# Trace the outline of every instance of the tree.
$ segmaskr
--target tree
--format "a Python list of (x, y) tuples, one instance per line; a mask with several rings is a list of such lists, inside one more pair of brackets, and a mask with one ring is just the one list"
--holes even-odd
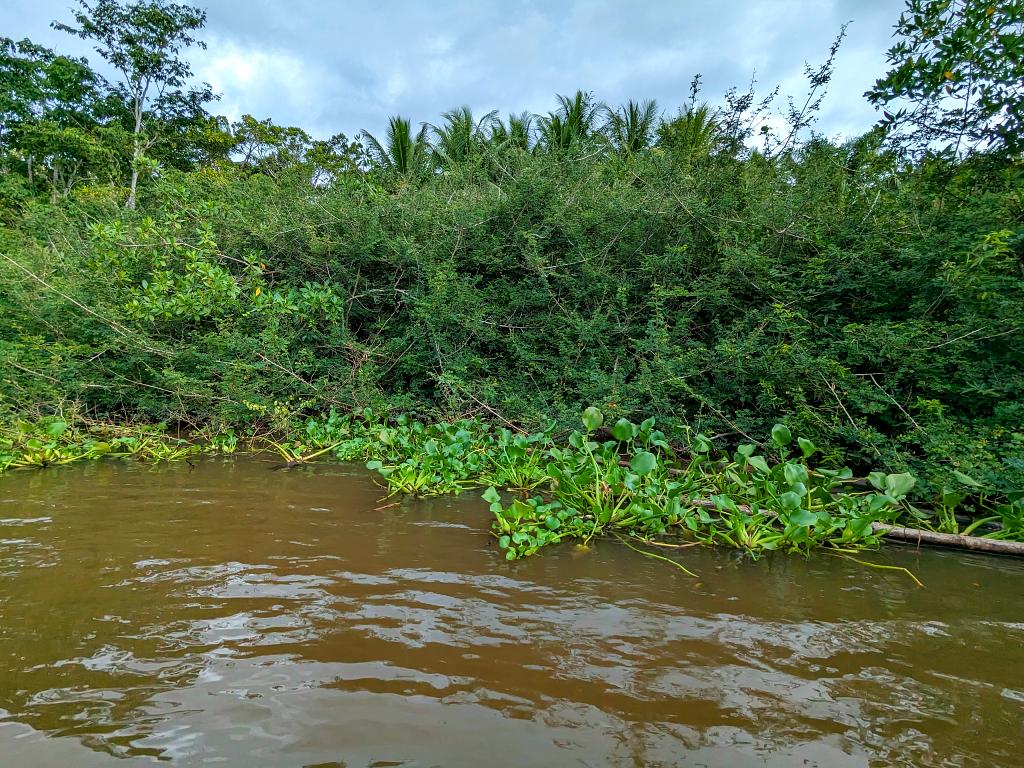
[(623, 155), (637, 154), (650, 146), (657, 118), (657, 104), (653, 99), (640, 102), (630, 100), (617, 110), (609, 112), (605, 127), (605, 131), (616, 150)]
[(885, 109), (880, 125), (895, 142), (919, 154), (932, 148), (961, 157), (983, 149), (1012, 155), (1024, 151), (1024, 0), (909, 0), (895, 28), (899, 40), (887, 53), (892, 69), (864, 95), (879, 109), (895, 102), (906, 105), (892, 111)]
[(247, 170), (254, 169), (274, 175), (277, 169), (303, 162), (312, 141), (311, 137), (302, 129), (277, 125), (269, 119), (258, 121), (250, 115), (243, 115), (242, 119), (231, 126), (235, 142), (233, 149), (242, 168)]
[(359, 141), (350, 141), (344, 133), (338, 133), (325, 140), (314, 140), (310, 146), (305, 158), (310, 174), (309, 178), (312, 185), (318, 187), (335, 184), (344, 177), (355, 178), (361, 174), (365, 151)]
[(706, 103), (698, 104), (689, 104), (682, 108), (675, 118), (661, 122), (657, 128), (657, 144), (673, 153), (677, 156), (688, 161), (693, 161), (712, 154), (722, 141), (720, 129), (714, 118), (711, 109)]
[(44, 177), (49, 185), (51, 200), (65, 195), (88, 172), (111, 169), (117, 162), (105, 140), (108, 133), (102, 124), (104, 80), (90, 69), (85, 60), (57, 55), (51, 50), (27, 40), (16, 42), (0, 37), (0, 147), (6, 151), (7, 159), (22, 168), (30, 184)]
[(500, 118), (496, 118), (492, 126), (489, 142), (493, 146), (500, 149), (513, 148), (523, 151), (529, 151), (531, 147), (531, 139), (533, 131), (534, 116), (525, 111), (518, 114), (510, 114), (506, 124)]
[(605, 110), (604, 105), (594, 99), (593, 94), (579, 90), (573, 97), (558, 95), (559, 106), (556, 110), (538, 118), (538, 125), (540, 136), (540, 142), (547, 151), (563, 151), (588, 140), (593, 136), (599, 115)]
[(495, 122), (497, 110), (489, 112), (476, 121), (469, 106), (464, 106), (442, 114), (444, 122), (442, 126), (429, 126), (435, 137), (433, 148), (436, 156), (443, 166), (464, 161), (477, 154), (488, 140), (489, 131)]
[(131, 111), (131, 178), (126, 207), (134, 209), (139, 174), (144, 162), (144, 153), (159, 140), (163, 123), (206, 114), (202, 105), (215, 98), (208, 84), (197, 88), (185, 88), (192, 74), (190, 65), (180, 58), (181, 51), (193, 44), (205, 49), (206, 45), (191, 34), (205, 25), (206, 11), (187, 5), (151, 0), (138, 0), (124, 4), (115, 0), (77, 0), (80, 7), (74, 14), (77, 27), (54, 21), (53, 27), (96, 43), (95, 49), (123, 78), (115, 89)]
[(429, 148), (427, 137), (428, 126), (424, 124), (417, 133), (413, 133), (410, 120), (399, 116), (391, 116), (383, 144), (367, 131), (363, 130), (361, 135), (366, 139), (369, 158), (381, 168), (407, 178), (418, 175), (424, 170)]

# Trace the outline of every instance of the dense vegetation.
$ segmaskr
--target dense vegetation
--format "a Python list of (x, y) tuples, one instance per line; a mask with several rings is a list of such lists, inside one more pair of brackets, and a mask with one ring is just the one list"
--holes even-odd
[[(871, 521), (940, 510), (1020, 515), (1024, 479), (1024, 173), (1019, 140), (1024, 12), (1020, 2), (909, 2), (890, 56), (893, 68), (867, 96), (887, 109), (880, 127), (841, 144), (809, 131), (837, 51), (809, 77), (808, 95), (783, 110), (786, 128), (772, 130), (773, 99), (731, 90), (718, 108), (699, 102), (698, 79), (687, 105), (664, 117), (650, 101), (609, 108), (580, 91), (546, 115), (474, 116), (467, 107), (449, 111), (433, 126), (393, 117), (386, 136), (313, 140), (304, 131), (246, 117), (234, 124), (208, 114), (209, 88), (187, 88), (191, 72), (180, 57), (205, 19), (189, 6), (95, 0), (61, 28), (92, 40), (123, 81), (110, 85), (87, 65), (24, 41), (0, 40), (0, 410), (2, 463), (49, 464), (73, 444), (81, 455), (133, 452), (155, 424), (224, 441), (272, 440), (286, 452), (333, 447), (336, 441), (308, 439), (310, 425), (371, 409), (376, 437), (400, 412), (450, 424), (434, 428), (455, 435), (458, 419), (475, 419), (472, 434), (508, 427), (543, 443), (546, 479), (553, 449), (573, 452), (576, 474), (622, 471), (617, 479), (587, 481), (651, 491), (647, 511), (681, 503), (666, 491), (671, 446), (682, 456), (718, 451), (733, 471), (698, 489), (774, 518), (800, 510), (804, 529), (843, 539), (844, 532), (801, 513), (843, 503), (832, 484), (871, 471), (884, 502), (856, 501), (862, 537)], [(600, 520), (600, 499), (567, 498), (564, 482), (532, 503), (536, 520), (563, 523), (567, 508)], [(597, 406), (610, 425), (658, 419), (659, 446), (593, 425), (569, 438), (586, 406)], [(794, 469), (779, 434), (805, 439), (824, 471)], [(641, 473), (617, 467), (641, 451), (657, 461)], [(390, 465), (377, 439), (357, 456)], [(441, 484), (443, 473), (425, 470), (426, 483)], [(126, 433), (101, 424), (141, 425)]]

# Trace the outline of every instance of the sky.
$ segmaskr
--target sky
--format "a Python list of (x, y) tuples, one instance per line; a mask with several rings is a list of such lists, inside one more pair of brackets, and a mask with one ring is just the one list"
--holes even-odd
[[(303, 128), (320, 139), (342, 131), (351, 138), (363, 129), (381, 133), (389, 115), (400, 114), (415, 122), (438, 122), (442, 112), (466, 104), (478, 115), (488, 111), (545, 113), (555, 107), (555, 94), (587, 90), (611, 106), (632, 99), (654, 98), (669, 117), (687, 100), (692, 77), (699, 72), (703, 78), (702, 98), (715, 105), (731, 85), (744, 90), (755, 75), (762, 95), (776, 87), (801, 101), (806, 92), (804, 66), (821, 64), (842, 24), (851, 21), (816, 129), (830, 136), (854, 136), (869, 128), (878, 116), (862, 95), (886, 69), (885, 55), (904, 0), (458, 0), (349, 2), (341, 0), (210, 0), (193, 4), (207, 9), (206, 50), (194, 49), (186, 54), (197, 77), (223, 96), (209, 111), (236, 119), (246, 113)], [(73, 0), (4, 0), (0, 5), (0, 36), (28, 38), (67, 54), (86, 55), (98, 70), (99, 59), (86, 42), (49, 28), (52, 20), (72, 21)]]

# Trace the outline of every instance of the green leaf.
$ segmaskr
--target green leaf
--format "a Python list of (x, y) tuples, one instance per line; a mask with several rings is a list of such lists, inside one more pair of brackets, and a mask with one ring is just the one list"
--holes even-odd
[(782, 507), (787, 510), (796, 510), (800, 508), (801, 504), (801, 497), (796, 492), (788, 491), (779, 496), (779, 501)]
[(965, 494), (957, 492), (948, 487), (944, 487), (942, 493), (942, 504), (947, 507), (951, 508), (955, 508), (962, 502), (965, 497)]
[(767, 462), (763, 456), (758, 455), (749, 457), (748, 462), (755, 470), (765, 475), (770, 474), (770, 469)]
[(500, 502), (500, 496), (494, 486), (490, 486), (483, 492), (482, 497), (485, 501), (492, 503)]
[(868, 510), (870, 514), (876, 514), (881, 511), (890, 507), (897, 503), (895, 499), (885, 494), (875, 494), (868, 498), (870, 498)]
[(846, 523), (846, 528), (853, 537), (858, 538), (863, 538), (867, 536), (871, 533), (871, 519), (867, 517), (857, 517), (849, 519)]
[(803, 465), (791, 463), (784, 464), (784, 476), (787, 483), (793, 485), (799, 483), (806, 484), (808, 480), (808, 471)]
[(787, 445), (791, 442), (792, 438), (791, 432), (787, 426), (783, 424), (775, 424), (771, 431), (771, 437), (773, 442), (779, 447), (783, 447)]
[(591, 432), (600, 428), (605, 420), (600, 410), (592, 406), (584, 410), (582, 416), (582, 421), (587, 431)]
[(905, 496), (913, 488), (916, 483), (916, 479), (910, 473), (902, 473), (900, 474), (890, 474), (885, 476), (885, 489), (891, 496), (898, 497)]
[(981, 483), (969, 476), (954, 469), (952, 473), (959, 482), (970, 487), (979, 488), (983, 487)]
[(790, 513), (789, 518), (789, 522), (802, 527), (806, 527), (814, 524), (818, 522), (817, 516), (805, 509), (798, 509)]
[(637, 427), (628, 420), (624, 418), (620, 418), (613, 427), (611, 431), (616, 440), (623, 442), (631, 440), (637, 435)]
[(631, 462), (631, 469), (639, 475), (645, 475), (650, 473), (657, 465), (657, 459), (655, 455), (648, 451), (641, 451), (634, 456)]
[(800, 437), (797, 441), (804, 458), (810, 457), (817, 449), (814, 443), (808, 439)]
[(381, 461), (377, 460), (372, 460), (367, 462), (366, 469), (373, 471), (379, 471), (383, 465)]
[(868, 478), (871, 485), (878, 490), (882, 491), (886, 490), (886, 477), (885, 473), (876, 471), (869, 473)]
[(45, 432), (50, 436), (55, 437), (61, 435), (66, 431), (68, 426), (66, 422), (60, 421), (55, 421), (48, 425)]

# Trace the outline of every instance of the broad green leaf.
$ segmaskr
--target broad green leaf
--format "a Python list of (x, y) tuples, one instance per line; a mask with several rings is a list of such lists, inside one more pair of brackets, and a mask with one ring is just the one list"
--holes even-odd
[(628, 420), (624, 418), (620, 418), (612, 428), (612, 435), (619, 441), (623, 442), (631, 440), (637, 435), (637, 427)]
[(783, 469), (785, 479), (788, 484), (793, 485), (797, 483), (806, 484), (808, 480), (808, 471), (803, 465), (791, 463), (786, 463)]
[(767, 462), (763, 456), (758, 455), (756, 456), (750, 456), (748, 462), (755, 470), (765, 475), (770, 474), (770, 469)]
[(500, 496), (496, 489), (492, 485), (483, 492), (482, 497), (485, 501), (492, 503), (500, 502)]
[(771, 431), (771, 437), (773, 441), (777, 446), (782, 447), (786, 446), (791, 442), (792, 438), (791, 432), (787, 426), (783, 424), (775, 424)]
[(896, 500), (886, 494), (875, 494), (870, 497), (869, 508), (869, 513), (876, 514), (882, 510), (892, 506), (896, 504)]
[(60, 421), (55, 421), (48, 425), (45, 432), (50, 436), (55, 437), (61, 435), (66, 431), (68, 426), (66, 422)]
[(797, 439), (798, 444), (804, 458), (810, 457), (817, 449), (814, 443), (808, 439), (802, 437)]
[(657, 459), (655, 455), (648, 451), (641, 451), (634, 456), (631, 462), (631, 469), (639, 475), (645, 475), (650, 473), (657, 465)]
[(817, 516), (805, 509), (797, 509), (789, 514), (789, 523), (804, 527), (812, 525), (818, 522)]
[(944, 506), (953, 508), (959, 505), (965, 497), (965, 494), (957, 492), (947, 486), (943, 488), (942, 495), (942, 502)]
[(592, 406), (584, 410), (582, 416), (582, 422), (589, 433), (600, 428), (605, 420), (600, 410)]
[(801, 504), (801, 496), (792, 491), (787, 491), (779, 496), (779, 501), (783, 508), (787, 510), (795, 510), (800, 508)]
[(885, 488), (890, 495), (898, 498), (909, 493), (916, 483), (916, 479), (910, 473), (902, 473), (898, 474), (890, 474), (885, 476)]

